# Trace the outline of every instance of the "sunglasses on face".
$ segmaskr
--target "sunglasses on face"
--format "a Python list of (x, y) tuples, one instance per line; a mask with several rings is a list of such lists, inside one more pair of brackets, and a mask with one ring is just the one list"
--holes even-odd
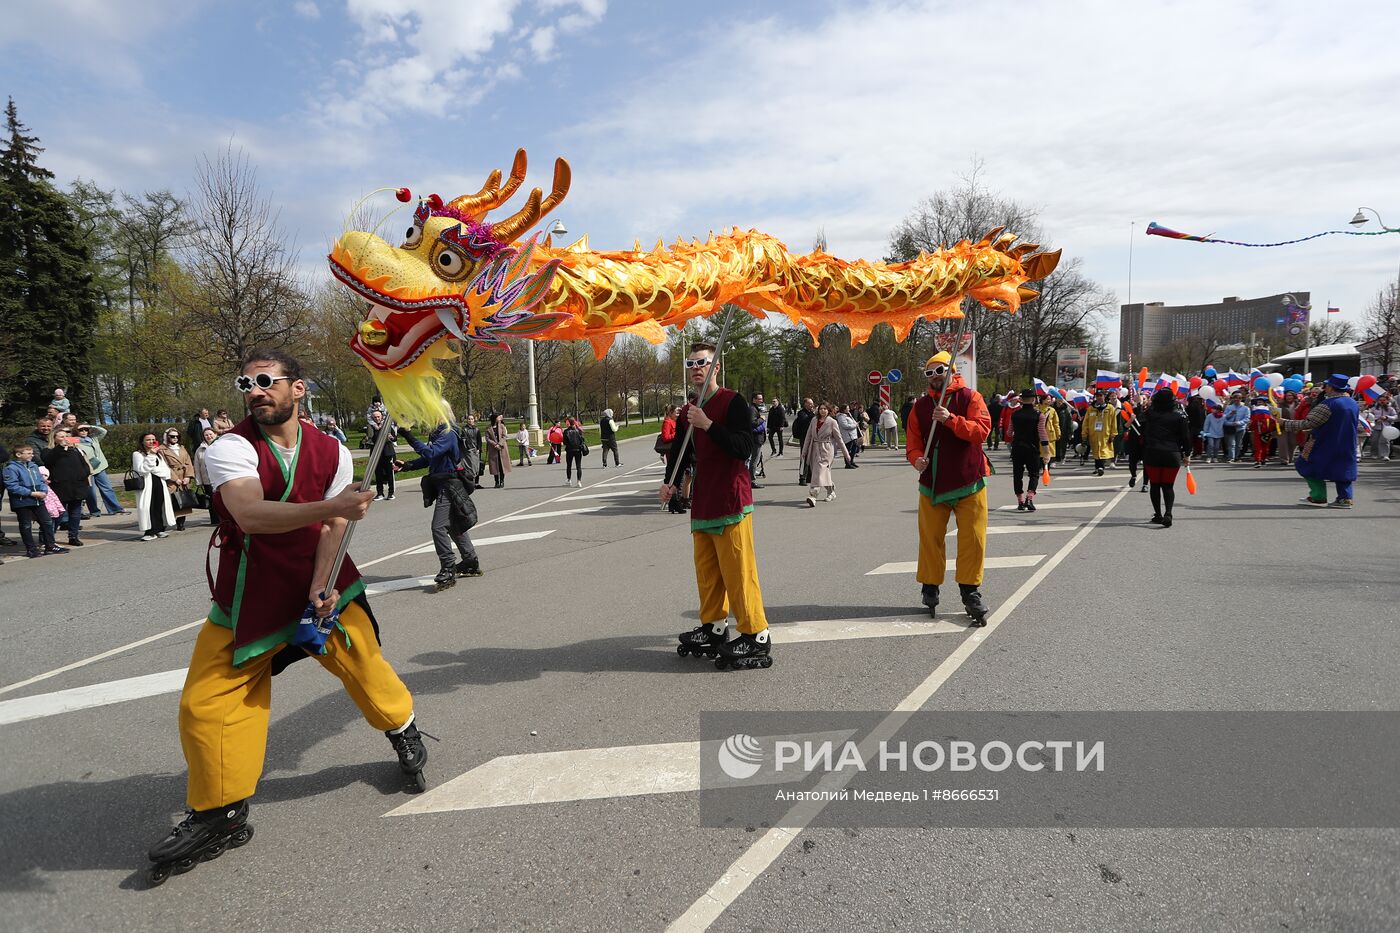
[(945, 375), (948, 371), (948, 366), (944, 364), (939, 364), (924, 370), (924, 374), (927, 378), (931, 378)]
[(264, 391), (268, 390), (278, 381), (295, 381), (289, 376), (272, 376), (266, 373), (258, 373), (255, 377), (244, 374), (238, 376), (235, 381), (236, 388), (242, 393), (249, 394), (255, 387)]
[(704, 358), (702, 359), (687, 359), (685, 362), (685, 366), (686, 370), (699, 368), (707, 366), (711, 363), (711, 358)]

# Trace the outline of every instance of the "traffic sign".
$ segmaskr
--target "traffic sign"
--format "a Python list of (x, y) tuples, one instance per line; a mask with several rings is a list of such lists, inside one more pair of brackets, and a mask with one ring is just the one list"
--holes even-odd
[(887, 407), (889, 406), (891, 397), (891, 386), (888, 384), (881, 384), (879, 387), (879, 402), (883, 404)]
[(890, 383), (897, 383), (901, 381), (902, 377), (902, 372), (898, 369), (893, 369), (888, 372), (886, 377)]
[(882, 374), (877, 370), (869, 372), (867, 380), (871, 385), (878, 385), (882, 382), (883, 378)]

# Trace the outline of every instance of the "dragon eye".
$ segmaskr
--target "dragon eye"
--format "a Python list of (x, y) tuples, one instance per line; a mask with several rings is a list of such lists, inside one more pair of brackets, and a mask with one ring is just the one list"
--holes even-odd
[(451, 250), (442, 250), (435, 259), (436, 269), (440, 275), (451, 278), (462, 274), (465, 268), (465, 261), (461, 256)]
[(421, 242), (423, 235), (423, 227), (414, 224), (407, 229), (402, 247), (409, 249), (415, 248)]

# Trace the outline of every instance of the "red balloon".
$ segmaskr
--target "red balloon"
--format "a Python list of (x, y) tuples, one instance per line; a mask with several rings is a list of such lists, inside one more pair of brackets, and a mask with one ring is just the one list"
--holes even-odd
[(1199, 389), (1204, 382), (1204, 380), (1200, 377), (1191, 377), (1189, 381), (1189, 388), (1193, 391)]
[(1219, 395), (1225, 395), (1228, 390), (1228, 384), (1222, 379), (1218, 379), (1211, 384)]
[(1355, 387), (1355, 392), (1359, 394), (1369, 388), (1376, 384), (1377, 380), (1374, 375), (1364, 375), (1359, 378)]

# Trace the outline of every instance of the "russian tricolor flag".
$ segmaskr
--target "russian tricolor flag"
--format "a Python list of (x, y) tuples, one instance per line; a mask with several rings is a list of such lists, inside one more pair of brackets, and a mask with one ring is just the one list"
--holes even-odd
[(1180, 374), (1176, 374), (1173, 378), (1174, 384), (1174, 393), (1178, 399), (1184, 399), (1188, 397), (1189, 393), (1189, 382), (1185, 377)]
[(1362, 395), (1368, 402), (1377, 403), (1386, 392), (1377, 382), (1360, 391)]
[(1048, 395), (1047, 386), (1040, 378), (1033, 377), (1033, 384), (1036, 395), (1043, 398)]
[(1123, 385), (1123, 378), (1121, 374), (1115, 372), (1103, 370), (1098, 370), (1096, 375), (1095, 382), (1096, 389), (1120, 389)]
[(1204, 399), (1204, 404), (1208, 410), (1214, 410), (1219, 409), (1222, 407), (1218, 398), (1214, 396), (1209, 396)]
[(1272, 410), (1266, 405), (1253, 405), (1251, 408), (1251, 415), (1262, 415), (1272, 417)]
[(1227, 370), (1222, 377), (1226, 383), (1228, 388), (1237, 388), (1245, 385), (1250, 381), (1247, 377), (1232, 370)]

